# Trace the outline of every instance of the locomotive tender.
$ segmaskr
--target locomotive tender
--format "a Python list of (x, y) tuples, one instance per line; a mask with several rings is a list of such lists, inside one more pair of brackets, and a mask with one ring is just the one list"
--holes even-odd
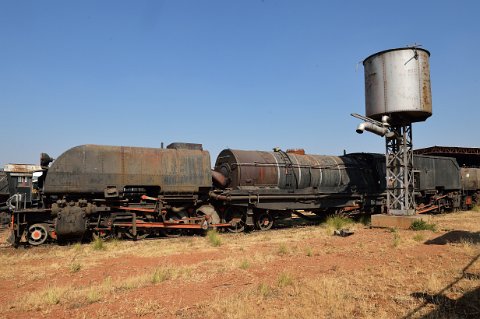
[[(65, 241), (87, 239), (93, 237), (123, 237), (135, 239), (153, 235), (175, 236), (183, 232), (202, 231), (211, 227), (224, 228), (234, 232), (243, 231), (247, 226), (262, 230), (270, 229), (277, 219), (289, 218), (294, 214), (307, 218), (335, 213), (384, 212), (386, 183), (385, 172), (385, 156), (380, 154), (356, 153), (339, 156), (306, 155), (303, 150), (263, 152), (226, 149), (218, 155), (213, 172), (210, 168), (210, 155), (200, 144), (172, 143), (165, 149), (134, 147), (83, 145), (67, 150), (54, 161), (44, 153), (41, 160), (42, 174), (38, 181), (38, 200), (21, 196), (11, 203), (13, 243), (17, 246), (24, 237), (31, 245), (40, 245), (48, 240)], [(454, 159), (429, 156), (414, 156), (417, 209), (421, 212), (456, 209), (469, 204), (465, 201), (460, 169)], [(470, 198), (480, 190), (480, 176), (477, 169), (468, 169), (468, 190)], [(306, 216), (304, 210), (316, 214)]]
[(44, 171), (39, 183), (42, 195), (42, 201), (25, 209), (16, 209), (13, 213), (13, 231), (16, 244), (25, 233), (30, 244), (38, 245), (50, 238), (62, 241), (83, 238), (91, 234), (95, 236), (104, 237), (119, 235), (134, 238), (147, 236), (154, 230), (174, 230), (178, 228), (200, 229), (208, 226), (208, 216), (189, 218), (200, 216), (202, 209), (212, 210), (208, 203), (208, 193), (211, 187), (210, 158), (209, 153), (198, 144), (173, 143), (165, 149), (88, 145), (78, 146), (66, 151), (48, 167), (49, 160), (43, 162)]

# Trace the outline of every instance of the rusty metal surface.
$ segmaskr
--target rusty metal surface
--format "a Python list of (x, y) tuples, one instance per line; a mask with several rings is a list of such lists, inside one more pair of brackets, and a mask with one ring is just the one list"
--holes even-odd
[(44, 189), (46, 194), (65, 193), (102, 193), (106, 187), (116, 187), (120, 192), (125, 188), (140, 186), (145, 187), (159, 187), (161, 193), (178, 192), (198, 192), (201, 187), (211, 188), (210, 157), (207, 151), (179, 149), (167, 149), (89, 145), (81, 145), (68, 150), (61, 155), (51, 164), (46, 177)]
[(287, 148), (286, 153), (290, 153), (289, 154), (291, 153), (301, 155), (305, 155), (305, 150), (303, 149), (288, 149)]
[(165, 148), (170, 149), (180, 149), (197, 150), (202, 151), (203, 149), (203, 148), (202, 144), (192, 143), (185, 143), (179, 142), (175, 142), (170, 144)]
[(222, 173), (229, 181), (228, 188), (250, 188), (248, 187), (260, 188), (297, 189), (313, 188), (321, 192), (331, 193), (342, 192), (377, 192), (379, 189), (381, 174), (371, 174), (375, 169), (373, 161), (369, 162), (364, 155), (334, 156), (310, 155), (304, 155), (292, 153), (234, 150), (226, 149), (219, 154), (215, 166), (215, 171)]
[(475, 191), (480, 190), (480, 169), (478, 168), (461, 168), (461, 175), (462, 189), (468, 191)]
[(4, 171), (0, 171), (0, 205), (8, 199), (9, 195), (10, 197), (8, 178), (7, 175)]
[(417, 175), (415, 188), (420, 191), (425, 192), (439, 190), (461, 190), (460, 177), (460, 169), (455, 159), (454, 158), (414, 155), (413, 162), (415, 175)]
[(225, 187), (228, 183), (228, 181), (226, 177), (222, 174), (216, 171), (212, 170), (212, 179), (216, 187), (217, 186), (222, 188)]
[(34, 172), (41, 171), (43, 171), (42, 170), (41, 166), (37, 165), (29, 164), (7, 164), (3, 167), (5, 172), (14, 173), (25, 173), (30, 174)]
[(397, 120), (401, 122), (407, 123), (426, 120), (432, 113), (432, 101), (430, 83), (429, 59), (430, 53), (426, 50), (418, 48), (400, 48), (379, 52), (370, 56), (363, 61), (365, 72), (365, 100), (366, 104), (365, 115), (379, 121), (383, 115), (393, 116), (391, 125)]
[[(136, 228), (155, 228), (186, 229), (203, 229), (202, 223), (180, 223), (158, 222), (148, 222), (136, 221)], [(115, 225), (117, 227), (131, 227), (134, 225), (129, 222), (116, 222)], [(232, 225), (228, 223), (219, 223), (217, 224), (211, 224), (210, 227), (228, 227)]]

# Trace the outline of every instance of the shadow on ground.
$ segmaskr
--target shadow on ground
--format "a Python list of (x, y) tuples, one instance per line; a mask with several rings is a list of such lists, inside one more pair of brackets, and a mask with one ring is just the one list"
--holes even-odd
[[(423, 292), (415, 292), (411, 294), (413, 298), (423, 299), (423, 303), (404, 318), (468, 318), (480, 318), (480, 287), (465, 293), (460, 298), (454, 299), (451, 298), (446, 295), (449, 289), (450, 289), (462, 280), (480, 281), (480, 273), (468, 272), (469, 268), (479, 260), (480, 254), (479, 254), (471, 260), (468, 265), (463, 268), (461, 277), (456, 279), (436, 294), (430, 294)], [(437, 305), (436, 309), (420, 317), (416, 316), (416, 314), (429, 305)]]
[(444, 245), (450, 243), (455, 243), (468, 242), (474, 244), (480, 244), (480, 232), (473, 232), (458, 230), (448, 232), (443, 235), (438, 237), (431, 240), (426, 241), (425, 244), (432, 245)]
[(480, 318), (480, 287), (472, 291), (465, 293), (460, 299), (452, 299), (442, 294), (430, 294), (417, 292), (412, 294), (413, 297), (424, 300), (424, 304), (432, 304), (437, 306), (437, 309), (419, 318)]

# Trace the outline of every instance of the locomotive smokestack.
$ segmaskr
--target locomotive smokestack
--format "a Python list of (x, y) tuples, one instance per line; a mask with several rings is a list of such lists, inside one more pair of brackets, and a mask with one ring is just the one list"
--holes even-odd
[(40, 166), (44, 167), (48, 167), (48, 165), (55, 160), (46, 153), (41, 153), (40, 158)]

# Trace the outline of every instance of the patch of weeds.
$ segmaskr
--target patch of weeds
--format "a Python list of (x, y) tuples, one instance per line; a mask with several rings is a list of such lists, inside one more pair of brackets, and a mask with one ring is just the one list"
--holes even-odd
[(292, 277), (288, 274), (286, 273), (282, 273), (279, 277), (277, 281), (277, 285), (281, 288), (291, 285), (292, 285), (293, 281)]
[(70, 267), (70, 271), (71, 273), (75, 273), (79, 271), (80, 271), (81, 267), (81, 264), (79, 263), (71, 263), (69, 269)]
[(307, 247), (306, 252), (306, 256), (311, 257), (313, 256), (313, 251), (311, 247)]
[(105, 246), (103, 240), (100, 238), (96, 238), (91, 244), (93, 250), (104, 250), (105, 248)]
[(270, 286), (264, 283), (260, 283), (258, 287), (258, 293), (263, 297), (268, 297), (272, 294), (272, 290)]
[(423, 220), (415, 220), (410, 227), (410, 229), (415, 231), (424, 230), (436, 231), (436, 225), (434, 224), (430, 224), (426, 222)]
[(117, 282), (114, 285), (114, 290), (129, 290), (145, 286), (150, 282), (151, 282), (151, 278), (147, 275), (141, 275), (143, 276), (134, 277), (130, 277)]
[(209, 230), (207, 233), (207, 238), (209, 242), (212, 246), (217, 247), (221, 245), (222, 244), (221, 239), (217, 231), (215, 230)]
[(286, 255), (288, 253), (288, 249), (286, 245), (285, 244), (281, 244), (278, 249), (278, 254), (281, 255)]
[(82, 246), (81, 243), (78, 242), (73, 245), (73, 250), (76, 252), (80, 252), (82, 250)]
[(243, 260), (240, 265), (239, 268), (245, 270), (249, 268), (250, 268), (250, 262), (247, 260)]
[(111, 276), (109, 276), (105, 278), (102, 283), (102, 289), (104, 289), (106, 291), (113, 291), (114, 289), (113, 282)]
[(413, 240), (418, 241), (416, 242), (420, 242), (424, 241), (425, 237), (423, 234), (419, 233), (420, 234), (416, 234), (413, 236)]
[(478, 205), (477, 205), (473, 207), (472, 209), (473, 210), (471, 211), (480, 212), (480, 206)]
[(91, 287), (93, 288), (90, 288), (86, 295), (87, 302), (90, 304), (93, 303), (98, 302), (101, 298), (101, 294), (97, 288), (95, 287)]
[(395, 229), (392, 231), (393, 235), (393, 247), (398, 247), (400, 245), (401, 241), (400, 235), (396, 229)]
[(339, 216), (335, 216), (331, 217), (328, 217), (326, 221), (326, 225), (336, 230), (339, 230), (353, 223), (353, 222), (351, 219)]
[(59, 288), (55, 287), (51, 287), (46, 290), (43, 296), (43, 299), (46, 304), (51, 305), (55, 305), (60, 303), (60, 300), (63, 293)]
[(171, 278), (171, 273), (170, 269), (166, 268), (157, 268), (153, 274), (151, 280), (152, 283), (154, 284), (162, 282), (167, 280)]

